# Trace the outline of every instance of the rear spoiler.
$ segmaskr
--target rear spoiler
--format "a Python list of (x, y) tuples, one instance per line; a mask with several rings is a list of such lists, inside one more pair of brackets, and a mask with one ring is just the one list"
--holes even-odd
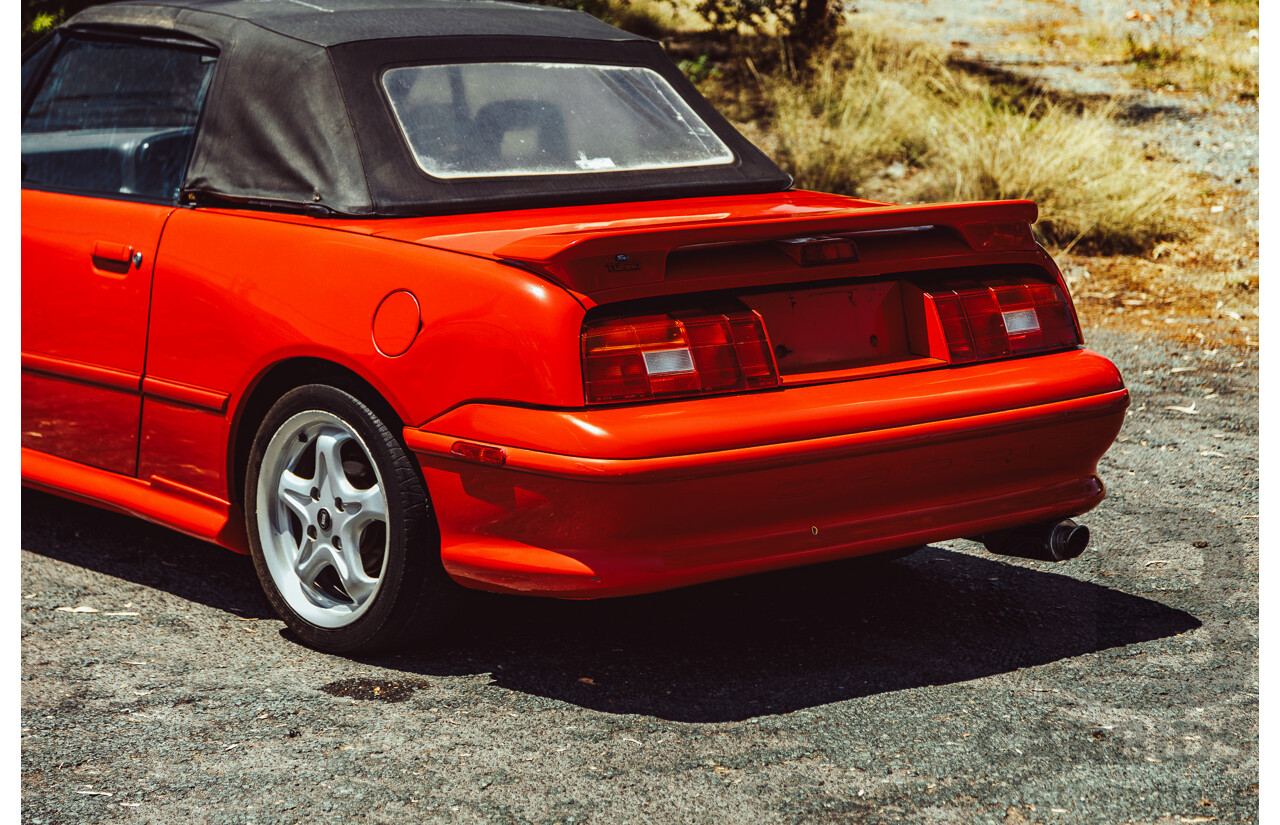
[(580, 230), (529, 236), (495, 250), (494, 255), (505, 262), (544, 274), (573, 289), (588, 292), (661, 279), (668, 254), (680, 248), (779, 241), (819, 236), (837, 236), (939, 227), (954, 229), (974, 251), (1031, 250), (1037, 248), (1029, 227), (1038, 215), (1036, 203), (1026, 200), (900, 206), (890, 204), (824, 211), (819, 217), (811, 214), (769, 216), (744, 219), (717, 219), (706, 214), (682, 221), (678, 218), (667, 224)]

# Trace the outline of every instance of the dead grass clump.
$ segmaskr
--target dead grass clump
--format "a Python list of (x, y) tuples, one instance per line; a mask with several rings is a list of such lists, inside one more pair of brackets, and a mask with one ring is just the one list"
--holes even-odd
[(945, 201), (1029, 198), (1040, 203), (1040, 238), (1057, 248), (1120, 252), (1148, 250), (1160, 241), (1178, 237), (1182, 230), (1173, 206), (1177, 189), (1133, 147), (1117, 138), (1110, 109), (1094, 109), (1078, 114), (1038, 98), (1011, 97), (980, 79), (949, 70), (939, 50), (856, 29), (846, 34), (830, 52), (814, 57), (811, 76), (797, 83), (781, 72), (765, 85), (771, 101), (779, 159), (803, 188), (909, 201)]
[(1088, 110), (1077, 114), (1037, 99), (1018, 109), (990, 97), (956, 101), (949, 129), (938, 131), (911, 182), (913, 200), (941, 200), (1031, 199), (1038, 203), (1041, 216), (1036, 228), (1043, 241), (1063, 251), (1075, 248), (1129, 252), (1148, 250), (1159, 242), (1183, 234), (1172, 208), (1178, 193), (1166, 173), (1116, 137), (1110, 109)]
[(836, 47), (812, 59), (813, 75), (797, 83), (789, 72), (778, 72), (766, 83), (766, 95), (771, 101), (780, 158), (802, 187), (851, 194), (858, 193), (867, 181), (891, 161), (915, 162), (929, 150), (928, 120), (936, 108), (932, 100), (941, 85), (955, 85), (938, 50), (919, 44), (905, 44), (860, 30), (844, 34)]

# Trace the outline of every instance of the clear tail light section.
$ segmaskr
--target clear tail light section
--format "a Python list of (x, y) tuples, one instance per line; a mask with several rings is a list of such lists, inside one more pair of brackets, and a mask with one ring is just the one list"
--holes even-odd
[(581, 335), (586, 401), (594, 404), (772, 388), (780, 385), (776, 363), (759, 312), (745, 310), (726, 313), (680, 312), (587, 322)]
[(997, 279), (980, 281), (956, 281), (923, 288), (940, 321), (951, 363), (968, 363), (1075, 346), (1081, 343), (1072, 305), (1064, 292), (1057, 284), (1028, 280)]

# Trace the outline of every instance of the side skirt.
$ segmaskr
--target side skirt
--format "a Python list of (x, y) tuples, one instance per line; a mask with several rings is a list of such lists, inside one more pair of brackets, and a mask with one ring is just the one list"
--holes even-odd
[(21, 476), (25, 486), (103, 508), (142, 518), (199, 539), (212, 542), (240, 553), (249, 552), (243, 519), (239, 507), (212, 496), (157, 476), (144, 480), (91, 467), (28, 448), (21, 448)]

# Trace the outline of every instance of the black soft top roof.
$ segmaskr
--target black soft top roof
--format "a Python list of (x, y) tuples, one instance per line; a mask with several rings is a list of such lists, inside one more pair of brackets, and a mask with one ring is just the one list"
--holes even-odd
[(185, 31), (220, 32), (224, 37), (258, 39), (270, 42), (275, 34), (323, 47), (362, 41), (409, 37), (498, 36), (566, 37), (576, 39), (616, 41), (645, 39), (612, 27), (582, 13), (555, 8), (489, 0), (299, 0), (187, 0), (181, 3), (164, 0), (136, 0), (94, 7), (79, 15), (73, 22), (105, 22), (138, 25), (153, 25)]
[[(142, 36), (192, 39), (215, 47), (220, 54), (182, 190), (188, 202), (234, 202), (325, 210), (338, 214), (394, 216), (783, 190), (791, 180), (711, 108), (654, 42), (607, 25), (581, 12), (490, 0), (136, 0), (90, 8), (63, 24), (63, 33), (118, 31)], [(442, 180), (419, 169), (395, 122), (379, 81), (383, 70), (400, 65), (473, 62), (486, 60), (591, 63), (648, 67), (663, 76), (734, 153), (734, 163), (720, 166), (584, 174)]]

